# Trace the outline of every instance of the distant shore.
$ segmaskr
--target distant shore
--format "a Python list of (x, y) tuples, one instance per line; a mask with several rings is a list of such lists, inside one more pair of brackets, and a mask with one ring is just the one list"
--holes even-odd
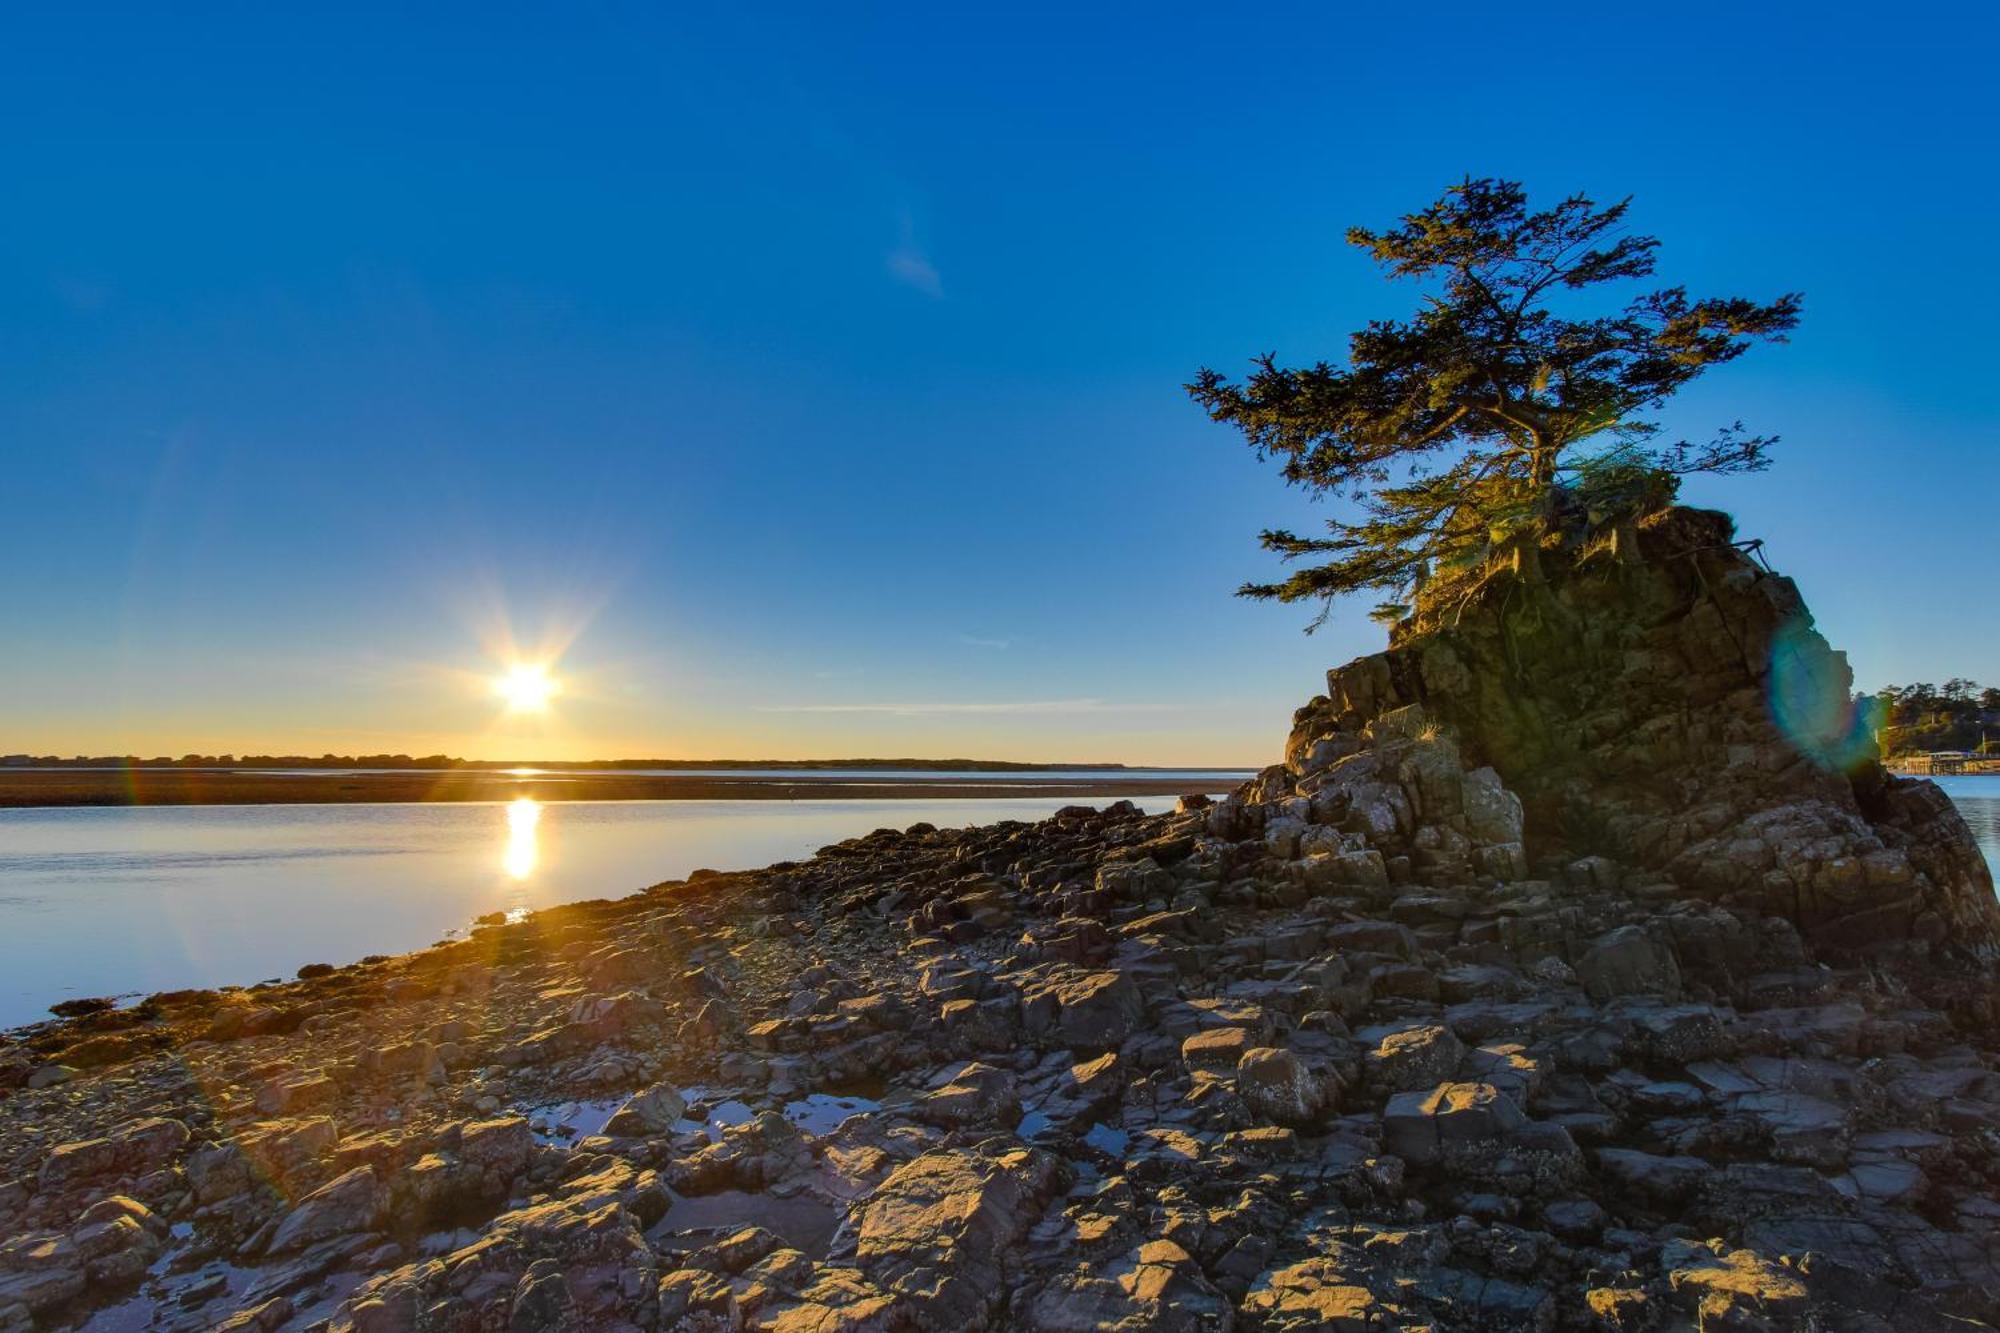
[(139, 768), (117, 769), (0, 770), (0, 808), (42, 807), (457, 802), (508, 800), (523, 796), (542, 801), (684, 800), (979, 799), (1027, 795), (1079, 798), (1174, 795), (1222, 788), (1206, 774), (1133, 771), (1130, 776), (1058, 778), (1024, 781), (1003, 771), (976, 779), (940, 780), (898, 775), (778, 777), (568, 771), (527, 774), (469, 769), (443, 771), (284, 773), (250, 771)]

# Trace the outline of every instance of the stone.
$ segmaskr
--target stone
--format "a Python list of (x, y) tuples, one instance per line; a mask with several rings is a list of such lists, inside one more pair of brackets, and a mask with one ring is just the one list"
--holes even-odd
[(382, 1219), (388, 1204), (388, 1192), (371, 1166), (360, 1166), (342, 1175), (302, 1199), (281, 1222), (268, 1248), (272, 1254), (285, 1254), (322, 1240), (373, 1230)]
[(1601, 1002), (1630, 994), (1653, 994), (1671, 998), (1679, 993), (1681, 982), (1680, 971), (1671, 946), (1645, 927), (1626, 924), (1600, 935), (1576, 963), (1576, 973), (1587, 994)]
[(70, 1239), (85, 1266), (85, 1275), (93, 1285), (116, 1287), (137, 1283), (161, 1251), (161, 1237), (166, 1228), (149, 1229), (145, 1222), (152, 1220), (149, 1212), (135, 1204), (132, 1211), (118, 1211), (107, 1214), (101, 1207), (94, 1207), (71, 1232)]
[(944, 1331), (980, 1326), (989, 1318), (1003, 1293), (1003, 1278), (1014, 1245), (1055, 1183), (1054, 1161), (1036, 1150), (1013, 1150), (990, 1157), (963, 1152), (929, 1152), (900, 1167), (883, 1182), (862, 1210), (857, 1234), (856, 1263), (864, 1275), (894, 1295), (915, 1329)]
[(1391, 1097), (1383, 1114), (1383, 1142), (1387, 1150), (1414, 1163), (1436, 1162), (1452, 1150), (1468, 1145), (1503, 1139), (1528, 1123), (1519, 1107), (1490, 1083), (1442, 1083), (1429, 1091), (1404, 1091)]
[(1449, 1079), (1466, 1055), (1466, 1046), (1446, 1027), (1435, 1024), (1422, 1024), (1386, 1034), (1367, 1056), (1365, 1061), (1369, 1082), (1381, 1088), (1392, 1091), (1433, 1088)]
[(1146, 1011), (1141, 992), (1129, 976), (1119, 971), (1101, 971), (1056, 978), (1023, 994), (1023, 1021), (1030, 1034), (1055, 1039), (1074, 1050), (1091, 1053), (1117, 1048), (1134, 1030)]
[(1316, 1123), (1335, 1103), (1339, 1083), (1330, 1073), (1312, 1069), (1288, 1049), (1254, 1048), (1242, 1054), (1235, 1072), (1237, 1094), (1256, 1116), (1287, 1126), (1304, 1127)]
[(604, 1132), (611, 1137), (649, 1137), (670, 1133), (686, 1112), (686, 1103), (679, 1091), (669, 1084), (659, 1083), (634, 1094), (624, 1102), (606, 1123)]
[(1322, 892), (1354, 887), (1365, 888), (1385, 888), (1390, 881), (1386, 863), (1380, 851), (1372, 848), (1321, 851), (1306, 857), (1299, 863), (1299, 873), (1303, 882), (1312, 890)]
[(1158, 1238), (1103, 1264), (1087, 1265), (1049, 1281), (1027, 1303), (1019, 1318), (1020, 1327), (1040, 1333), (1093, 1333), (1097, 1330), (1138, 1333), (1142, 1330), (1163, 1330), (1169, 1333), (1226, 1333), (1235, 1323), (1230, 1303), (1208, 1280), (1201, 1267), (1183, 1247), (1171, 1240)]
[(1260, 1327), (1275, 1330), (1326, 1330), (1330, 1333), (1362, 1333), (1382, 1326), (1383, 1311), (1372, 1292), (1329, 1257), (1313, 1257), (1261, 1275), (1244, 1298), (1243, 1307), (1256, 1316)]
[(1206, 1028), (1186, 1038), (1181, 1045), (1182, 1058), (1189, 1068), (1225, 1072), (1234, 1070), (1244, 1054), (1256, 1044), (1250, 1031), (1244, 1027), (1231, 1025)]
[(1702, 1328), (1795, 1327), (1809, 1305), (1807, 1286), (1795, 1272), (1746, 1249), (1727, 1251), (1719, 1241), (1701, 1245), (1683, 1241), (1669, 1241), (1661, 1252), (1661, 1268), (1678, 1302), (1695, 1313)]
[(119, 1160), (118, 1148), (108, 1139), (92, 1139), (60, 1144), (50, 1152), (40, 1168), (38, 1182), (42, 1191), (56, 1191), (109, 1174), (117, 1168)]
[(1663, 1156), (1631, 1149), (1601, 1148), (1594, 1154), (1598, 1171), (1608, 1185), (1635, 1196), (1649, 1206), (1662, 1207), (1676, 1205), (1686, 1201), (1709, 1180), (1714, 1169), (1701, 1159), (1684, 1156)]
[(944, 1126), (1011, 1126), (1021, 1117), (1017, 1080), (1010, 1071), (974, 1061), (951, 1073), (946, 1084), (923, 1097), (915, 1108), (916, 1114), (925, 1121)]

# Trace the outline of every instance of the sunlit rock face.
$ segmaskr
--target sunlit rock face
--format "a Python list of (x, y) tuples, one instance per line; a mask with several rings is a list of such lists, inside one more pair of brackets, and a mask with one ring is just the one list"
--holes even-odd
[[(1636, 560), (1582, 544), (1544, 550), (1545, 585), (1533, 586), (1510, 572), (1429, 592), (1392, 636), (1392, 647), (1329, 672), (1328, 690), (1296, 713), (1283, 768), (1259, 779), (1260, 800), (1295, 792), (1323, 821), (1343, 822), (1416, 869), (1455, 856), (1501, 879), (1526, 871), (1505, 865), (1510, 841), (1543, 867), (1597, 855), (1669, 878), (1681, 888), (1735, 910), (1789, 919), (1824, 949), (1913, 946), (1993, 956), (2000, 948), (2000, 918), (1989, 873), (1963, 820), (1934, 784), (1886, 774), (1865, 726), (1849, 706), (1852, 671), (1816, 630), (1797, 587), (1736, 545), (1728, 517), (1678, 507), (1639, 525)], [(1399, 846), (1429, 825), (1430, 847)]]

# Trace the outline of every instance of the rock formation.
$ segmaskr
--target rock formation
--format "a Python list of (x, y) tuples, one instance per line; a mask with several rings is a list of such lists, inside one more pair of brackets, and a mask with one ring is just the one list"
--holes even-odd
[(1931, 785), (1886, 777), (1844, 723), (1846, 669), (1815, 635), (1792, 586), (1747, 559), (1717, 516), (1672, 510), (1607, 551), (1549, 564), (1549, 581), (1434, 589), (1386, 652), (1341, 668), (1298, 717), (1285, 762), (1231, 796), (1148, 818), (1126, 803), (985, 828), (880, 830), (795, 862), (553, 909), (420, 952), (246, 990), (165, 995), (0, 1037), (0, 1328), (456, 1330), (1713, 1329), (1961, 1330), (2000, 1322), (2000, 1069), (1992, 887), (1963, 826)]
[[(1788, 918), (1824, 949), (1872, 950), (1909, 943), (1991, 960), (2000, 954), (2000, 923), (1989, 874), (1969, 831), (1935, 784), (1888, 775), (1849, 704), (1852, 672), (1818, 633), (1793, 581), (1770, 572), (1734, 542), (1731, 521), (1719, 513), (1671, 508), (1637, 527), (1637, 560), (1607, 544), (1576, 559), (1540, 594), (1511, 578), (1434, 599), (1400, 630), (1390, 649), (1329, 672), (1328, 691), (1297, 713), (1283, 769), (1266, 775), (1258, 795), (1266, 801), (1288, 790), (1310, 800), (1321, 823), (1353, 792), (1361, 802), (1344, 822), (1405, 857), (1397, 876), (1505, 872), (1503, 847), (1521, 833), (1501, 783), (1518, 796), (1538, 859), (1551, 863), (1599, 854), (1735, 911)], [(1409, 808), (1376, 808), (1384, 764), (1421, 772)], [(1459, 758), (1478, 773), (1461, 797), (1447, 776)], [(1424, 831), (1443, 826), (1471, 841)]]

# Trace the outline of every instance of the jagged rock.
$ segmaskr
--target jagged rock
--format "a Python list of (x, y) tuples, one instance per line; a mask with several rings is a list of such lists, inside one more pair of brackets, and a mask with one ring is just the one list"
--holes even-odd
[(155, 1117), (125, 1123), (105, 1138), (66, 1143), (52, 1149), (38, 1173), (38, 1184), (43, 1191), (58, 1191), (113, 1175), (142, 1175), (165, 1164), (189, 1141), (190, 1133), (186, 1125), (177, 1119)]
[(1370, 1289), (1356, 1282), (1331, 1258), (1310, 1258), (1261, 1276), (1242, 1304), (1260, 1320), (1259, 1327), (1286, 1331), (1327, 1330), (1339, 1333), (1361, 1333), (1381, 1326), (1382, 1311)]
[(1514, 1101), (1490, 1083), (1444, 1083), (1429, 1092), (1409, 1091), (1392, 1095), (1382, 1115), (1383, 1148), (1414, 1165), (1434, 1166), (1469, 1178), (1516, 1182), (1520, 1188), (1543, 1194), (1573, 1184), (1582, 1167), (1581, 1153), (1562, 1124), (1531, 1122)]
[(945, 1084), (925, 1096), (917, 1106), (917, 1115), (931, 1123), (948, 1126), (985, 1125), (1012, 1125), (1020, 1118), (1020, 1102), (1016, 1077), (1006, 1070), (975, 1062), (947, 1074)]
[(669, 1133), (686, 1111), (686, 1102), (677, 1089), (668, 1084), (660, 1083), (634, 1094), (607, 1121), (604, 1133), (614, 1137), (637, 1137)]
[(1501, 1140), (1527, 1123), (1526, 1116), (1515, 1103), (1490, 1084), (1446, 1082), (1428, 1091), (1406, 1091), (1391, 1097), (1383, 1116), (1384, 1145), (1392, 1152), (1412, 1162), (1424, 1163), (1440, 1160), (1450, 1146)]
[(1118, 970), (1053, 976), (1024, 990), (1021, 1003), (1023, 1024), (1031, 1035), (1053, 1038), (1078, 1051), (1093, 1052), (1116, 1048), (1129, 1036), (1145, 1012), (1143, 997), (1130, 976)]
[(1669, 1157), (1628, 1149), (1602, 1148), (1595, 1153), (1597, 1167), (1607, 1183), (1640, 1199), (1650, 1206), (1670, 1206), (1685, 1202), (1710, 1179), (1713, 1169), (1701, 1159), (1687, 1156)]
[(1600, 1002), (1627, 995), (1646, 993), (1672, 998), (1680, 992), (1681, 974), (1671, 946), (1646, 928), (1636, 925), (1619, 926), (1599, 937), (1576, 963), (1576, 975), (1588, 994)]
[(1704, 1329), (1775, 1328), (1793, 1326), (1808, 1308), (1808, 1289), (1796, 1274), (1748, 1249), (1729, 1251), (1718, 1241), (1702, 1245), (1672, 1240), (1662, 1250), (1661, 1266), (1670, 1288), (1685, 1307), (1691, 1307)]
[(101, 1200), (84, 1211), (71, 1228), (67, 1239), (75, 1261), (94, 1288), (113, 1290), (137, 1283), (159, 1255), (169, 1232), (166, 1222), (137, 1200), (114, 1195)]
[(1335, 1104), (1339, 1090), (1338, 1078), (1329, 1071), (1315, 1070), (1288, 1049), (1258, 1048), (1244, 1052), (1235, 1070), (1236, 1092), (1255, 1115), (1282, 1125), (1297, 1127), (1314, 1124)]
[(955, 1330), (983, 1324), (999, 1299), (1010, 1251), (1055, 1183), (1054, 1161), (1035, 1150), (1012, 1150), (993, 1157), (951, 1152), (927, 1153), (897, 1170), (885, 1180), (862, 1211), (855, 1260), (863, 1273), (894, 1295), (914, 1327), (927, 1330)]
[(1223, 1072), (1235, 1070), (1245, 1053), (1257, 1043), (1250, 1030), (1242, 1026), (1229, 1025), (1206, 1028), (1184, 1039), (1181, 1046), (1182, 1058), (1190, 1069), (1206, 1069)]
[(303, 1198), (282, 1221), (268, 1246), (273, 1254), (287, 1254), (319, 1241), (374, 1229), (380, 1223), (389, 1202), (388, 1191), (371, 1167), (361, 1165)]
[[(2000, 954), (2000, 908), (1969, 832), (1933, 784), (1886, 775), (1846, 709), (1852, 673), (1816, 632), (1794, 584), (1761, 568), (1734, 546), (1726, 516), (1676, 507), (1639, 523), (1634, 562), (1564, 564), (1536, 597), (1514, 597), (1512, 585), (1417, 614), (1394, 630), (1390, 649), (1329, 672), (1327, 695), (1299, 711), (1286, 751), (1288, 769), (1259, 786), (1264, 799), (1282, 799), (1289, 787), (1312, 798), (1316, 816), (1343, 818), (1385, 852), (1401, 851), (1422, 818), (1490, 845), (1522, 842), (1668, 873), (1700, 894), (1746, 901), (1835, 947), (1866, 951), (1905, 943), (1992, 958)], [(1444, 754), (1412, 758), (1410, 791), (1396, 779), (1398, 763), (1426, 745), (1424, 729), (1439, 729), (1479, 765), (1461, 777), (1453, 809)], [(1505, 796), (1520, 798), (1517, 822)]]
[(1466, 1047), (1446, 1026), (1425, 1024), (1399, 1030), (1385, 1035), (1366, 1059), (1370, 1082), (1390, 1091), (1433, 1088), (1446, 1081), (1465, 1057)]
[(1234, 1325), (1234, 1312), (1225, 1298), (1213, 1287), (1189, 1253), (1172, 1240), (1160, 1239), (1143, 1245), (1108, 1263), (1085, 1267), (1055, 1279), (1034, 1295), (1020, 1315), (1019, 1326), (1042, 1333), (1087, 1333), (1091, 1330), (1118, 1330), (1127, 1333), (1154, 1329), (1175, 1333), (1227, 1333)]

